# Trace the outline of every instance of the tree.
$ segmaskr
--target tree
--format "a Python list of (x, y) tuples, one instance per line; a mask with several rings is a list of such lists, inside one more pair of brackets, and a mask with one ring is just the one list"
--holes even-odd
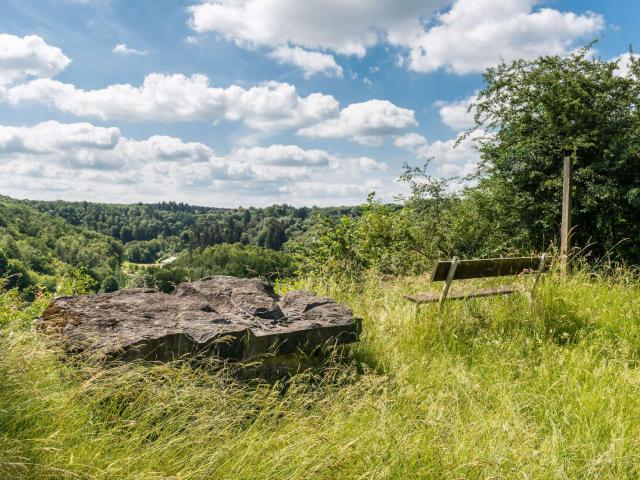
[(156, 268), (148, 270), (154, 276), (154, 285), (161, 291), (167, 293), (173, 292), (178, 284), (185, 281), (186, 277), (184, 271), (178, 268)]
[(493, 192), (494, 198), (504, 203), (505, 211), (518, 218), (518, 224), (526, 230), (532, 246), (543, 250), (559, 234), (563, 156), (575, 154), (573, 223), (576, 227), (574, 238), (578, 245), (589, 248), (594, 255), (601, 256), (613, 249), (629, 261), (640, 262), (640, 246), (635, 242), (620, 243), (627, 239), (637, 239), (640, 234), (640, 136), (640, 65), (634, 60), (628, 74), (623, 76), (618, 72), (616, 63), (591, 58), (590, 46), (569, 56), (548, 56), (529, 61), (521, 60), (491, 68), (484, 75), (486, 86), (479, 94), (474, 105), (476, 122), (487, 133), (479, 142), (482, 159), (480, 188)]
[(7, 257), (4, 252), (0, 249), (0, 276), (2, 276), (6, 273), (8, 266), (8, 261)]
[(5, 281), (4, 287), (9, 288), (17, 288), (22, 290), (25, 289), (33, 284), (29, 271), (25, 264), (22, 261), (13, 259), (8, 260), (6, 269), (4, 273)]
[(107, 293), (116, 291), (120, 288), (116, 279), (113, 275), (109, 276), (105, 277), (102, 283), (101, 287), (101, 291)]

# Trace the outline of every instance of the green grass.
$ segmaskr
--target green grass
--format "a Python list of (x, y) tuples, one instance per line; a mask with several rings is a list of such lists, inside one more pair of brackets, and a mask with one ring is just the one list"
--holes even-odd
[(579, 273), (564, 282), (549, 274), (532, 304), (522, 295), (449, 303), (441, 318), (434, 307), (423, 307), (417, 317), (402, 295), (429, 287), (425, 278), (387, 279), (372, 277), (358, 290), (336, 285), (314, 285), (309, 281), (280, 287), (312, 288), (350, 304), (365, 321), (362, 342), (349, 350), (347, 361), (293, 377), (287, 386), (240, 382), (225, 372), (179, 364), (150, 366), (131, 364), (108, 368), (65, 361), (56, 346), (32, 330), (30, 324), (46, 300), (23, 306), (15, 295), (5, 294), (0, 301), (0, 478), (193, 479), (357, 479), (400, 478), (486, 479), (639, 478), (640, 466), (640, 286), (625, 272), (602, 279)]

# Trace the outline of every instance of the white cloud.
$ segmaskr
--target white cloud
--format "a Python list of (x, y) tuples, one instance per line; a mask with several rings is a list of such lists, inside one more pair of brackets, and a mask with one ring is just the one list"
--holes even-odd
[[(363, 156), (361, 157), (349, 158), (346, 162), (346, 166), (354, 175), (358, 175), (360, 173), (386, 172), (389, 168), (387, 164), (383, 162), (379, 162), (369, 157)], [(342, 167), (338, 166), (333, 168), (338, 170)]]
[(191, 27), (198, 32), (215, 32), (242, 45), (265, 45), (275, 47), (291, 44), (310, 49), (329, 49), (341, 54), (364, 56), (368, 47), (377, 43), (381, 37), (403, 38), (409, 32), (420, 31), (420, 17), (430, 14), (435, 9), (446, 6), (452, 0), (393, 0), (359, 1), (327, 0), (319, 2), (302, 2), (298, 0), (211, 0), (189, 7)]
[(339, 104), (333, 96), (315, 93), (303, 98), (298, 95), (294, 86), (284, 83), (270, 82), (247, 89), (234, 85), (224, 88), (209, 86), (208, 78), (203, 75), (184, 76), (180, 74), (168, 75), (154, 73), (147, 75), (141, 87), (124, 84), (118, 84), (95, 90), (82, 90), (72, 85), (49, 79), (39, 79), (7, 89), (6, 100), (13, 104), (29, 101), (36, 101), (64, 112), (80, 116), (96, 117), (105, 120), (180, 122), (201, 120), (215, 122), (221, 120), (242, 121), (252, 129), (268, 131), (290, 128), (298, 128), (337, 115)]
[[(50, 121), (27, 127), (0, 126), (0, 188), (4, 193), (22, 197), (26, 194), (43, 198), (56, 198), (60, 195), (69, 199), (91, 198), (100, 201), (154, 201), (168, 199), (203, 203), (202, 197), (216, 205), (262, 204), (279, 200), (299, 199), (299, 203), (357, 203), (363, 200), (364, 186), (378, 180), (371, 178), (389, 167), (368, 157), (351, 157), (331, 154), (323, 150), (306, 150), (296, 145), (275, 145), (234, 150), (226, 156), (218, 156), (209, 146), (196, 142), (185, 142), (178, 138), (166, 136), (154, 136), (140, 140), (124, 137), (118, 128), (95, 126), (87, 122), (67, 124)], [(301, 185), (313, 185), (303, 198)]]
[(322, 74), (329, 77), (343, 77), (343, 70), (341, 66), (337, 64), (333, 55), (319, 52), (309, 51), (299, 47), (280, 46), (267, 55), (276, 60), (281, 64), (291, 64), (300, 67), (303, 71), (306, 79), (316, 74)]
[(0, 98), (14, 105), (29, 101), (38, 102), (63, 112), (78, 116), (95, 117), (105, 120), (181, 122), (179, 121), (241, 121), (251, 129), (264, 132), (294, 129), (301, 135), (326, 138), (347, 138), (365, 144), (378, 145), (384, 136), (397, 134), (417, 124), (413, 110), (401, 108), (386, 100), (374, 100), (349, 105), (340, 111), (338, 101), (332, 96), (315, 92), (303, 98), (297, 94), (296, 87), (287, 83), (269, 82), (249, 88), (234, 85), (224, 88), (209, 86), (208, 78), (203, 75), (184, 76), (179, 74), (169, 75), (154, 73), (148, 75), (140, 87), (127, 84), (118, 84), (95, 90), (85, 90), (51, 79), (38, 79), (6, 89)]
[(0, 154), (11, 153), (25, 153), (44, 154), (69, 149), (81, 148), (110, 149), (116, 145), (120, 137), (120, 130), (114, 127), (108, 128), (96, 127), (88, 123), (63, 124), (53, 121), (47, 121), (31, 127), (20, 127), (4, 126), (0, 127)]
[(469, 175), (475, 171), (481, 156), (475, 147), (478, 139), (487, 135), (482, 131), (478, 131), (463, 140), (456, 146), (460, 136), (449, 140), (429, 142), (424, 136), (414, 133), (410, 133), (397, 138), (394, 142), (396, 146), (407, 149), (418, 158), (424, 159), (433, 158), (431, 166), (433, 170), (432, 174), (444, 177)]
[(417, 151), (418, 148), (427, 144), (428, 143), (425, 137), (419, 134), (412, 132), (413, 133), (408, 133), (398, 137), (394, 141), (394, 143), (397, 147), (404, 148), (411, 151)]
[(465, 99), (448, 103), (442, 101), (439, 105), (439, 112), (442, 122), (454, 130), (458, 131), (470, 129), (475, 126), (474, 111), (470, 110), (470, 106), (477, 100), (477, 94), (475, 94)]
[(362, 144), (371, 145), (379, 145), (385, 136), (396, 135), (408, 128), (417, 126), (414, 110), (401, 108), (386, 100), (379, 100), (375, 99), (364, 102), (351, 104), (340, 111), (339, 116), (299, 130), (298, 133), (305, 136), (323, 138), (347, 138)]
[(254, 164), (260, 164), (286, 166), (327, 166), (335, 157), (323, 150), (316, 149), (306, 150), (296, 145), (276, 145), (278, 144), (267, 147), (262, 147), (240, 148), (233, 150), (229, 156), (230, 159), (241, 162), (246, 162)]
[(508, 61), (520, 58), (530, 59), (542, 55), (563, 54), (576, 47), (576, 42), (597, 34), (605, 27), (602, 16), (589, 12), (581, 16), (571, 12), (564, 13), (550, 8), (534, 10), (534, 6), (540, 2), (536, 0), (458, 0), (449, 11), (438, 16), (436, 24), (406, 44), (411, 50), (407, 62), (410, 69), (421, 72), (428, 72), (443, 68), (458, 74), (479, 72), (498, 63), (501, 58)]
[(113, 170), (128, 165), (141, 165), (149, 161), (184, 162), (188, 163), (209, 161), (214, 155), (210, 148), (200, 143), (185, 143), (176, 138), (165, 136), (155, 136), (140, 141), (128, 139), (122, 136), (120, 130), (114, 127), (98, 127), (86, 122), (67, 124), (54, 121), (48, 121), (28, 127), (0, 126), (0, 159), (27, 160), (33, 157), (46, 161), (50, 165), (54, 164), (76, 168), (85, 168), (101, 170)]
[(255, 166), (266, 167), (265, 172), (276, 167), (302, 167), (308, 172), (310, 167), (326, 167), (333, 172), (341, 175), (358, 176), (363, 174), (388, 171), (388, 165), (365, 156), (360, 157), (338, 156), (321, 149), (303, 149), (296, 145), (281, 145), (276, 144), (266, 147), (237, 148), (231, 151), (227, 158), (235, 162), (245, 162)]
[(636, 61), (640, 58), (637, 54), (633, 54), (629, 52), (626, 52), (610, 60), (618, 63), (618, 66), (615, 71), (616, 75), (624, 77), (629, 75), (631, 70), (631, 63), (632, 59), (636, 60)]
[(8, 34), (0, 34), (0, 86), (9, 84), (27, 78), (33, 77), (46, 78), (54, 76), (62, 71), (70, 64), (71, 60), (65, 56), (60, 48), (49, 45), (40, 36), (32, 35), (21, 37)]
[(126, 44), (122, 43), (117, 45), (113, 48), (112, 52), (118, 54), (127, 56), (129, 55), (144, 56), (148, 55), (148, 51), (144, 50), (140, 50), (133, 48), (128, 47)]
[[(415, 71), (426, 72), (443, 68), (458, 74), (478, 72), (497, 63), (500, 59), (531, 58), (544, 54), (562, 54), (574, 48), (577, 42), (597, 34), (605, 27), (603, 17), (589, 12), (581, 15), (548, 8), (535, 8), (542, 0), (386, 0), (345, 2), (341, 0), (328, 0), (320, 2), (302, 2), (295, 0), (203, 0), (200, 4), (189, 7), (191, 28), (198, 32), (215, 32), (245, 48), (260, 45), (280, 47), (289, 45), (318, 50), (330, 50), (338, 54), (364, 56), (368, 48), (383, 41), (410, 52), (402, 64)], [(449, 10), (434, 16), (434, 12), (450, 6)]]
[(363, 183), (347, 183), (329, 184), (322, 182), (315, 182), (311, 181), (305, 182), (300, 182), (292, 185), (280, 187), (280, 193), (286, 193), (295, 198), (300, 198), (303, 202), (310, 197), (321, 198), (327, 198), (330, 204), (335, 205), (335, 200), (331, 204), (332, 199), (338, 198), (347, 199), (360, 199), (372, 192), (383, 188), (383, 184), (378, 180), (373, 180)]

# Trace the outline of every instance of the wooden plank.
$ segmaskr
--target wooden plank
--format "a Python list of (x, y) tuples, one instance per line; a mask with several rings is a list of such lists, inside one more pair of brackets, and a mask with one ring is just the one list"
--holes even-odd
[[(513, 285), (493, 288), (489, 288), (472, 291), (463, 291), (450, 293), (447, 298), (449, 300), (476, 298), (486, 297), (490, 296), (511, 294), (520, 291), (520, 287)], [(440, 297), (438, 293), (423, 293), (421, 294), (409, 295), (404, 298), (416, 304), (433, 303), (438, 302)]]
[[(488, 259), (462, 260), (458, 263), (453, 280), (494, 277), (516, 275), (524, 273), (532, 273), (537, 271), (540, 265), (540, 256), (527, 257), (500, 258)], [(435, 265), (431, 279), (433, 281), (443, 281), (447, 279), (447, 275), (451, 266), (452, 261), (440, 261)], [(543, 268), (548, 269), (548, 265)]]
[(440, 293), (417, 293), (419, 294), (409, 295), (405, 296), (405, 299), (417, 304), (427, 303), (438, 302), (440, 298)]

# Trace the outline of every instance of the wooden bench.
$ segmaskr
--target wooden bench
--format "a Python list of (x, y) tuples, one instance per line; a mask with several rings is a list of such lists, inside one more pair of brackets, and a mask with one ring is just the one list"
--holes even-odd
[(431, 281), (444, 281), (445, 283), (440, 293), (420, 293), (404, 297), (417, 305), (428, 303), (438, 302), (441, 309), (446, 299), (465, 299), (510, 294), (523, 290), (516, 285), (511, 285), (467, 291), (449, 292), (453, 280), (460, 280), (520, 275), (524, 274), (535, 273), (535, 278), (530, 292), (533, 292), (542, 273), (548, 269), (548, 263), (546, 253), (540, 256), (505, 258), (462, 260), (456, 257), (449, 261), (437, 261), (431, 276)]

